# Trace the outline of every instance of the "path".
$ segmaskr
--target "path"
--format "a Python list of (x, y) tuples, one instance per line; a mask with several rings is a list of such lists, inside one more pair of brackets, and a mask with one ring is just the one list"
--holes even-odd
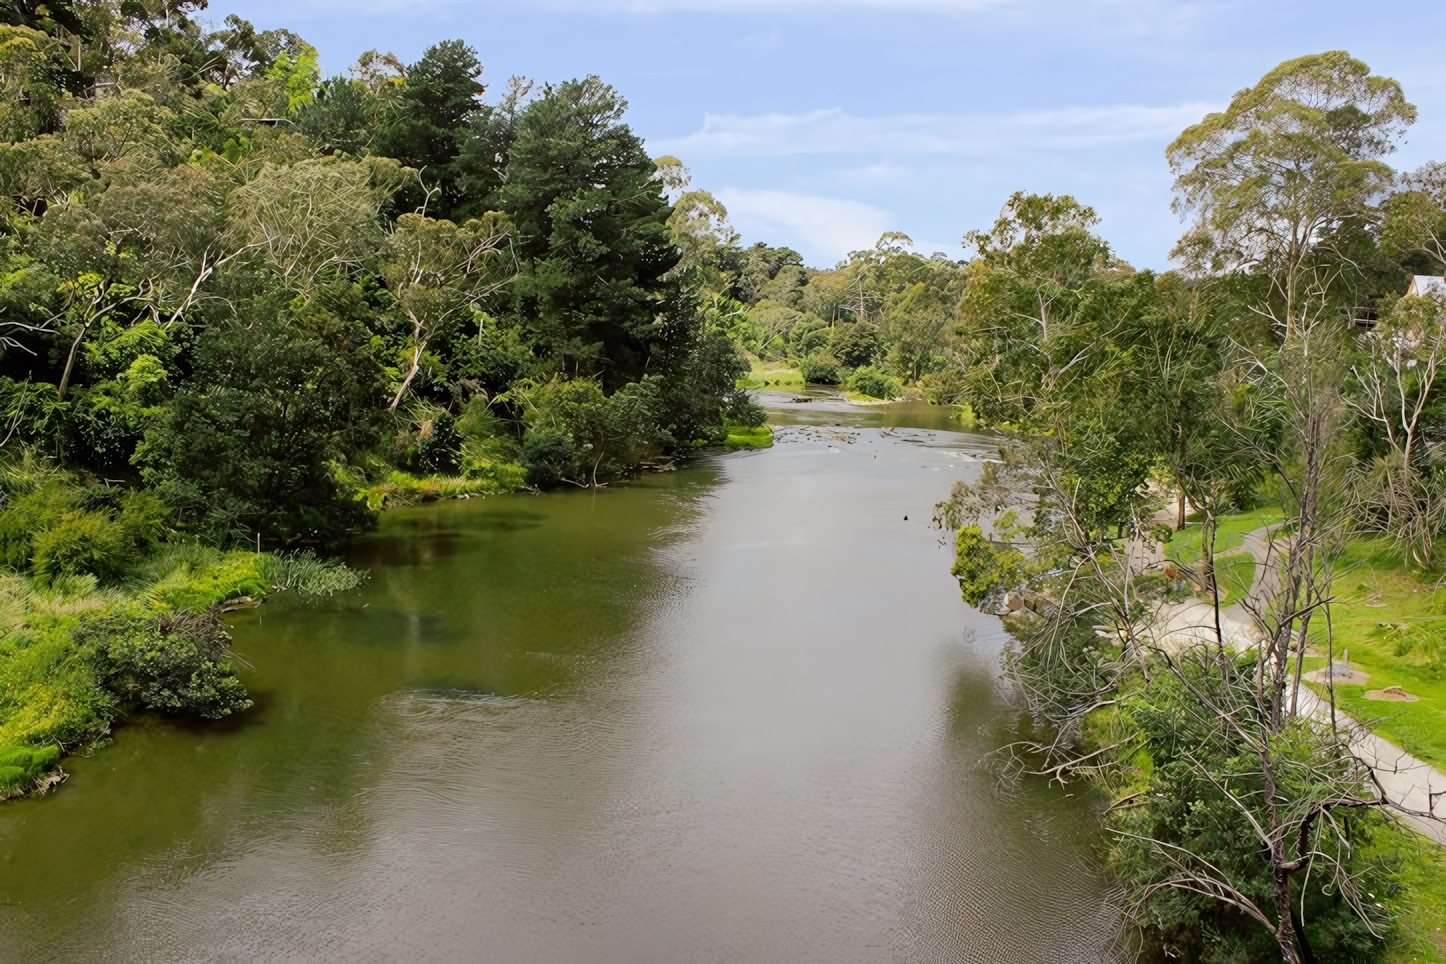
[[(1348, 745), (1353, 755), (1372, 770), (1387, 800), (1405, 809), (1437, 815), (1433, 818), (1396, 813), (1403, 823), (1437, 843), (1446, 846), (1446, 774), (1392, 744), (1337, 710), (1336, 720), (1352, 732)], [(1275, 590), (1279, 577), (1275, 566), (1267, 565), (1272, 555), (1272, 532), (1279, 524), (1245, 533), (1241, 546), (1218, 554), (1216, 560), (1248, 552), (1256, 563), (1254, 580), (1247, 597), (1219, 610), (1220, 634), (1232, 648), (1239, 652), (1257, 644), (1262, 637), (1244, 604), (1247, 600), (1263, 603)], [(1155, 634), (1156, 645), (1180, 647), (1216, 641), (1216, 608), (1211, 604), (1192, 600), (1162, 607)], [(1330, 705), (1308, 686), (1302, 686), (1299, 698), (1303, 711), (1326, 721), (1330, 716)]]

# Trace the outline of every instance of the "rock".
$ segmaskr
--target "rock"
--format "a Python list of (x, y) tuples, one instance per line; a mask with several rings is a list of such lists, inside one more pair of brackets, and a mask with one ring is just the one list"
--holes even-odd
[(1017, 612), (1021, 610), (1025, 607), (1025, 602), (1023, 596), (1016, 591), (1011, 591), (1006, 594), (1004, 601), (1005, 606), (1009, 612)]

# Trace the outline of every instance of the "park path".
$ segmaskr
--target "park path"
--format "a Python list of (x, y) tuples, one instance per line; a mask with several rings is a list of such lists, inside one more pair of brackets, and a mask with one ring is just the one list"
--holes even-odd
[[(1218, 617), (1221, 637), (1238, 652), (1258, 644), (1261, 636), (1245, 604), (1251, 602), (1263, 603), (1275, 591), (1279, 577), (1275, 566), (1270, 565), (1273, 549), (1272, 532), (1278, 525), (1257, 529), (1244, 535), (1241, 546), (1217, 554), (1216, 561), (1249, 552), (1255, 562), (1255, 575), (1248, 596), (1218, 610), (1213, 605), (1193, 600), (1161, 607), (1154, 635), (1157, 645), (1181, 647), (1215, 642)], [(1397, 818), (1417, 832), (1446, 847), (1446, 773), (1408, 753), (1337, 710), (1336, 723), (1350, 732), (1349, 746), (1353, 755), (1372, 770), (1383, 796), (1400, 809), (1432, 814), (1431, 818), (1396, 811)], [(1299, 697), (1302, 710), (1322, 720), (1330, 720), (1330, 703), (1309, 687), (1302, 686)]]

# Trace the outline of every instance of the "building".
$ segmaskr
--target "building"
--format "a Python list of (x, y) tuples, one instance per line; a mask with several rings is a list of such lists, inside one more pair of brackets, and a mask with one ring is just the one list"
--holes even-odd
[(1411, 296), (1418, 296), (1429, 295), (1446, 299), (1446, 277), (1422, 276), (1414, 276), (1406, 295)]

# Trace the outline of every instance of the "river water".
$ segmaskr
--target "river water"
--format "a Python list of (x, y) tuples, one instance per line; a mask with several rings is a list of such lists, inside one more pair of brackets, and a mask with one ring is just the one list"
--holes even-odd
[(71, 780), (50, 797), (0, 805), (0, 961), (170, 962), (1059, 962), (1100, 960), (1115, 916), (1089, 850), (1096, 830), (1088, 801), (1039, 784), (1004, 791), (981, 761), (1010, 719), (997, 678), (1000, 627), (961, 603), (930, 508), (994, 450), (988, 438), (959, 431), (943, 409), (905, 404), (873, 408), (772, 398), (778, 442), (771, 450), (705, 455), (684, 468), (613, 487), (445, 503), (393, 511), (350, 554), (372, 577), (363, 589), (315, 607), (280, 601), (235, 618), (233, 640), (258, 707), (224, 727), (188, 727), (142, 719), (116, 729), (112, 745), (66, 764)]

